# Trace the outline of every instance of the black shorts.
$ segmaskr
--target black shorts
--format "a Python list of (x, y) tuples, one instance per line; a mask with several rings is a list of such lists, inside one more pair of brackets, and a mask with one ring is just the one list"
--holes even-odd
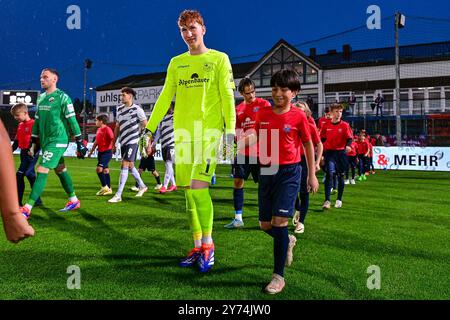
[(136, 159), (137, 154), (138, 146), (137, 144), (131, 144), (127, 145), (121, 146), (121, 153), (122, 161), (125, 161), (134, 162)]
[(260, 173), (260, 166), (256, 158), (251, 158), (247, 156), (238, 155), (234, 160), (232, 167), (232, 173), (234, 178), (248, 180), (250, 173), (252, 174), (253, 181), (258, 184)]
[(98, 160), (97, 166), (100, 167), (104, 168), (104, 169), (109, 167), (109, 163), (112, 158), (112, 150), (108, 150), (103, 152), (98, 152), (97, 156)]
[(295, 164), (281, 165), (276, 173), (272, 175), (260, 175), (259, 181), (258, 192), (259, 216), (259, 221), (267, 222), (272, 220), (272, 216), (286, 217), (290, 218), (293, 217), (295, 206), (295, 201), (300, 189), (301, 171), (301, 167), (299, 163)]
[(172, 147), (166, 147), (162, 148), (162, 155), (163, 161), (170, 161), (174, 162), (174, 148)]
[(139, 169), (142, 169), (143, 171), (147, 170), (151, 172), (155, 171), (156, 170), (154, 157), (153, 156), (149, 156), (146, 158), (141, 158), (139, 166)]

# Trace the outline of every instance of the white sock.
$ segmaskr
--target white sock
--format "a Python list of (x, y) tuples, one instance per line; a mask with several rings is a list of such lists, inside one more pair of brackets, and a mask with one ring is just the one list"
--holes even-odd
[(146, 187), (146, 186), (143, 181), (138, 171), (134, 166), (131, 170), (131, 173), (132, 175), (138, 183), (139, 184), (139, 188), (142, 189)]
[(194, 242), (194, 246), (197, 248), (200, 248), (202, 244), (202, 240), (200, 238), (199, 240), (195, 240)]
[(210, 236), (206, 237), (202, 237), (202, 241), (201, 239), (202, 244), (212, 244), (213, 242), (212, 237)]
[(235, 214), (235, 219), (238, 220), (242, 221), (242, 214)]
[(123, 168), (121, 169), (121, 173), (119, 179), (119, 185), (116, 194), (117, 196), (121, 197), (122, 193), (126, 183), (128, 176), (128, 166), (127, 168)]
[(27, 205), (26, 203), (24, 207), (28, 209), (29, 209), (30, 213), (31, 211), (33, 207), (33, 206), (27, 203)]
[(172, 185), (176, 185), (175, 184), (173, 176), (174, 174), (173, 170), (172, 161), (166, 161), (165, 164), (165, 170), (164, 185), (167, 189), (169, 182), (172, 182)]
[(71, 197), (68, 199), (72, 202), (74, 202), (78, 201), (78, 198), (75, 196)]

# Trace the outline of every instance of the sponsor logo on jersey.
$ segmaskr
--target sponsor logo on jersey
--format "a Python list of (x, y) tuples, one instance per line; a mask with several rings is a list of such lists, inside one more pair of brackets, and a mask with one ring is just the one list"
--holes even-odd
[(53, 102), (55, 99), (56, 98), (53, 97), (49, 98), (49, 102)]
[(203, 83), (207, 83), (211, 80), (208, 78), (199, 78), (199, 76), (197, 73), (193, 73), (190, 78), (190, 80), (188, 80), (180, 79), (178, 84), (179, 86), (183, 86), (183, 85), (188, 88), (193, 87), (199, 87), (203, 85)]
[(189, 65), (181, 65), (176, 68), (187, 68), (191, 66)]
[(42, 105), (38, 107), (39, 109), (39, 111), (50, 111), (51, 107), (51, 106)]
[(259, 111), (260, 108), (257, 106), (253, 108), (253, 112), (255, 113)]

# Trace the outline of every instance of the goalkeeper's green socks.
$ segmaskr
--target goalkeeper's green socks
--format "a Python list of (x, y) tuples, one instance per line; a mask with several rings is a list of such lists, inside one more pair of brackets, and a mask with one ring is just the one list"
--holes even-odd
[(27, 207), (31, 212), (31, 210), (35, 203), (41, 195), (42, 194), (46, 184), (48, 177), (48, 173), (42, 173), (38, 172), (36, 180), (32, 188), (32, 190), (28, 201), (26, 205), (24, 206)]
[(199, 221), (201, 226), (202, 236), (202, 242), (207, 244), (212, 243), (212, 239), (211, 234), (212, 236), (213, 218), (213, 206), (211, 198), (209, 191), (209, 188), (205, 188), (201, 189), (191, 189), (192, 194), (195, 204)]

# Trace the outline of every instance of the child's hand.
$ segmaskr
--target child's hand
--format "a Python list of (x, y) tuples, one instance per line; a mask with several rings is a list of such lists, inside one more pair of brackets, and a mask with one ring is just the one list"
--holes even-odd
[(308, 192), (315, 193), (318, 191), (319, 187), (319, 183), (314, 173), (313, 175), (308, 177)]

